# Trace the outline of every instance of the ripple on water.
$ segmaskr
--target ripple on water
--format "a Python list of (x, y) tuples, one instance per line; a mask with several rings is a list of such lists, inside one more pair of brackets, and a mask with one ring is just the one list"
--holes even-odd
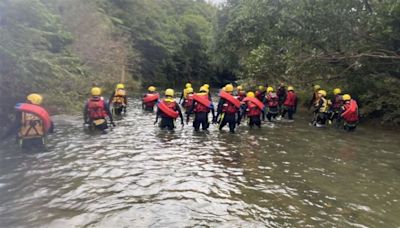
[(300, 119), (294, 123), (279, 123), (265, 124), (262, 129), (249, 129), (242, 124), (235, 135), (219, 131), (213, 125), (208, 133), (197, 133), (188, 127), (176, 129), (173, 133), (159, 130), (153, 126), (154, 116), (134, 107), (141, 104), (136, 99), (131, 102), (128, 115), (122, 120), (116, 121), (118, 126), (107, 135), (93, 135), (83, 132), (79, 117), (63, 116), (56, 134), (51, 136), (47, 153), (15, 153), (14, 149), (3, 149), (0, 164), (0, 221), (5, 227), (26, 226), (73, 227), (182, 227), (200, 226), (225, 227), (303, 227), (365, 226), (390, 227), (399, 226), (398, 209), (400, 180), (398, 178), (399, 170), (395, 168), (400, 156), (397, 152), (399, 145), (389, 139), (362, 133), (343, 137), (332, 128), (317, 132)]

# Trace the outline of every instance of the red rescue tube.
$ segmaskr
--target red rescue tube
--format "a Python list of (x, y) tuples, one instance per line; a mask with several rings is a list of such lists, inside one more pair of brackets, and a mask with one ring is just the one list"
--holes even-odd
[(143, 102), (146, 103), (153, 102), (159, 99), (159, 95), (158, 93), (156, 94), (148, 94), (143, 98)]
[(208, 96), (200, 96), (196, 94), (194, 94), (193, 97), (194, 100), (199, 103), (207, 107), (208, 108), (210, 108), (212, 104), (212, 103), (208, 98)]
[(355, 100), (350, 100), (350, 103), (349, 108), (344, 111), (341, 115), (345, 120), (347, 119), (354, 120), (358, 120), (358, 114), (357, 112), (358, 106)]
[(265, 106), (264, 105), (261, 101), (256, 98), (251, 97), (247, 97), (245, 98), (244, 98), (243, 102), (245, 102), (249, 101), (255, 104), (259, 109), (263, 110)]
[(241, 104), (239, 100), (234, 97), (230, 94), (226, 92), (221, 90), (219, 96), (224, 99), (228, 101), (233, 104), (236, 108), (240, 108)]
[(44, 127), (46, 132), (47, 133), (51, 126), (51, 121), (50, 117), (48, 113), (45, 109), (40, 106), (26, 103), (18, 103), (17, 105), (16, 103), (15, 109), (21, 112), (24, 112), (31, 113), (39, 117), (43, 122)]
[(164, 114), (171, 118), (176, 119), (178, 118), (179, 114), (178, 112), (173, 110), (166, 105), (165, 102), (162, 101), (158, 103), (157, 106)]

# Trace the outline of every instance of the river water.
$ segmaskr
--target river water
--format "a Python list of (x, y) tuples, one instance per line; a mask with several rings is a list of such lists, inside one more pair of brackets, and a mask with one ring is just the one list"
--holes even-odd
[(153, 125), (154, 115), (141, 111), (139, 99), (133, 99), (127, 115), (123, 120), (116, 121), (118, 126), (106, 135), (84, 133), (80, 116), (55, 116), (57, 132), (50, 136), (46, 151), (30, 150), (21, 151), (11, 142), (3, 142), (0, 151), (0, 227), (191, 227), (195, 226), (226, 227), (400, 227), (400, 144), (398, 132), (360, 126), (355, 133), (346, 133), (333, 129), (316, 129), (307, 125), (307, 118), (298, 116), (295, 123), (264, 124), (262, 129), (251, 130), (245, 125), (240, 126), (236, 135), (219, 131), (212, 125), (209, 133), (196, 133), (190, 126), (178, 127), (175, 132), (162, 131)]

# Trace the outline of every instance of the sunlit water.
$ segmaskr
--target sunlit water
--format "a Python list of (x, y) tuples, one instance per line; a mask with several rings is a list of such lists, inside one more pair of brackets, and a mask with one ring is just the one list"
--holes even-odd
[(361, 127), (351, 134), (333, 129), (315, 129), (307, 125), (307, 119), (298, 117), (295, 123), (264, 124), (262, 129), (251, 130), (244, 124), (233, 134), (219, 131), (212, 125), (209, 133), (195, 133), (190, 126), (178, 127), (175, 132), (162, 131), (153, 125), (155, 115), (142, 112), (139, 101), (134, 100), (126, 117), (122, 120), (117, 121), (117, 127), (107, 135), (88, 134), (83, 131), (81, 116), (55, 116), (57, 132), (50, 136), (46, 151), (21, 151), (10, 142), (5, 142), (0, 150), (0, 227), (189, 227), (196, 226), (231, 227), (400, 227), (400, 145), (398, 132)]

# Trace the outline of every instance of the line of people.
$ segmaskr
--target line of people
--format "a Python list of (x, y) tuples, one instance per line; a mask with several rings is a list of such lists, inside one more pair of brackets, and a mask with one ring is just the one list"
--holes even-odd
[[(154, 112), (154, 107), (157, 107), (155, 124), (159, 123), (159, 127), (171, 130), (175, 129), (175, 122), (179, 117), (181, 126), (188, 125), (193, 115), (193, 126), (195, 131), (206, 130), (210, 127), (210, 123), (218, 125), (219, 131), (228, 125), (230, 133), (234, 133), (237, 126), (246, 119), (250, 128), (256, 127), (260, 128), (262, 121), (278, 121), (287, 116), (287, 121), (292, 122), (298, 106), (298, 99), (293, 86), (286, 87), (282, 83), (276, 92), (272, 86), (259, 86), (255, 92), (251, 91), (246, 92), (241, 85), (234, 88), (233, 84), (228, 84), (218, 92), (219, 99), (216, 109), (213, 103), (209, 85), (205, 84), (195, 93), (191, 83), (187, 83), (178, 103), (175, 99), (175, 93), (173, 89), (167, 89), (162, 99), (155, 86), (150, 86), (147, 93), (142, 97), (142, 108), (147, 111)], [(318, 85), (316, 85), (311, 99), (308, 108), (312, 110), (313, 118), (309, 125), (322, 127), (334, 122), (336, 126), (343, 126), (346, 131), (354, 131), (359, 121), (358, 106), (356, 101), (348, 94), (342, 94), (341, 88), (334, 88), (332, 99), (327, 99), (327, 92)], [(85, 126), (91, 129), (97, 129), (104, 133), (111, 126), (115, 126), (112, 116), (119, 116), (126, 113), (128, 102), (125, 86), (120, 82), (108, 100), (105, 100), (99, 87), (92, 87), (91, 95), (85, 103), (83, 113)], [(41, 106), (43, 98), (40, 94), (30, 94), (25, 103), (17, 104), (15, 108), (18, 112), (16, 124), (13, 129), (18, 129), (18, 138), (21, 144), (28, 139), (40, 139), (44, 143), (45, 136), (54, 129), (50, 116), (46, 110)], [(212, 117), (210, 121), (209, 117), (210, 113)]]
[[(155, 106), (158, 107), (155, 125), (161, 117), (160, 128), (175, 129), (174, 120), (181, 116), (181, 124), (184, 125), (184, 114), (186, 115), (186, 124), (189, 124), (190, 116), (194, 115), (193, 127), (198, 132), (201, 126), (203, 130), (207, 130), (210, 125), (208, 115), (212, 113), (212, 124), (219, 124), (220, 131), (228, 124), (230, 132), (234, 133), (236, 126), (240, 125), (242, 119), (247, 119), (250, 127), (261, 127), (261, 123), (266, 119), (270, 122), (275, 121), (279, 121), (287, 117), (287, 122), (292, 122), (298, 106), (298, 99), (293, 86), (286, 86), (282, 83), (276, 92), (272, 86), (259, 86), (255, 92), (250, 91), (246, 93), (242, 86), (237, 86), (236, 90), (232, 84), (228, 84), (220, 90), (218, 105), (215, 111), (208, 84), (203, 85), (196, 94), (190, 83), (187, 83), (181, 95), (179, 102), (175, 102), (174, 98), (174, 92), (171, 88), (166, 90), (166, 97), (157, 103), (160, 96), (155, 90), (154, 86), (149, 87), (149, 92), (143, 96), (143, 107), (149, 107), (145, 110), (153, 111)], [(309, 125), (320, 127), (325, 126), (334, 120), (339, 127), (343, 120), (344, 129), (352, 131), (356, 128), (358, 121), (358, 109), (357, 102), (351, 98), (349, 94), (342, 95), (339, 88), (334, 89), (334, 97), (330, 100), (326, 99), (327, 93), (319, 86), (315, 86), (315, 90), (309, 108), (314, 107), (313, 114), (313, 119)], [(180, 105), (183, 107), (184, 113), (181, 110)]]
[(313, 112), (313, 118), (309, 125), (317, 127), (324, 127), (330, 124), (335, 123), (336, 127), (339, 127), (343, 124), (344, 129), (348, 131), (353, 131), (356, 129), (359, 119), (358, 106), (357, 102), (353, 99), (350, 94), (343, 94), (341, 88), (335, 88), (333, 91), (333, 97), (330, 99), (327, 98), (327, 92), (318, 85), (315, 85), (313, 94), (308, 106), (309, 111), (311, 108)]

